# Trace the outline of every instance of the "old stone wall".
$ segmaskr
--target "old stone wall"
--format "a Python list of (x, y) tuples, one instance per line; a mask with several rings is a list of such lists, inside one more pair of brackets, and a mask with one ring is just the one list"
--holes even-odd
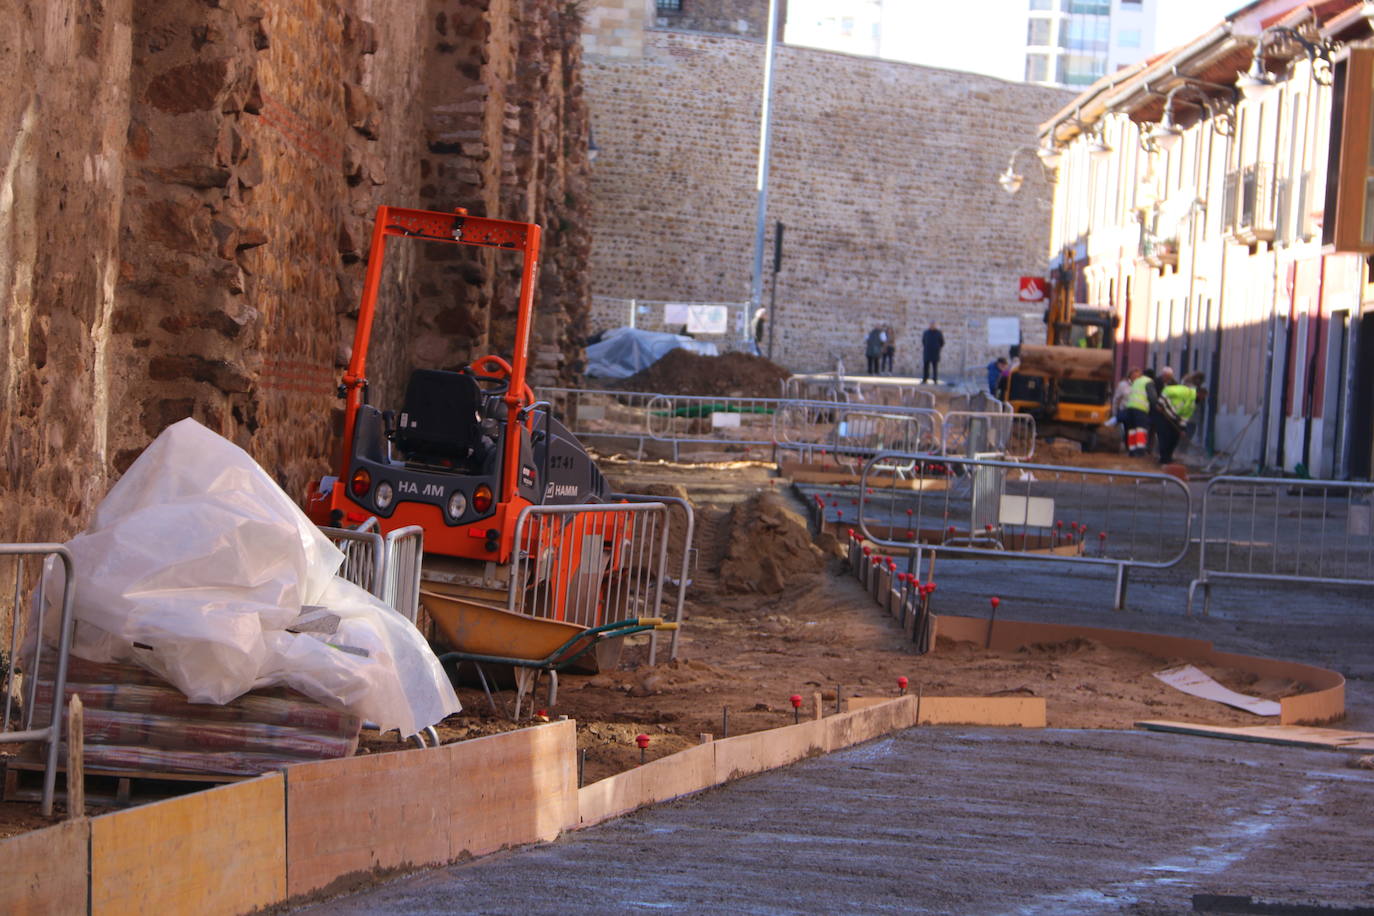
[[(1017, 146), (1035, 144), (1036, 125), (1070, 98), (1066, 92), (963, 73), (782, 45), (778, 52), (766, 262), (771, 265), (772, 226), (785, 223), (783, 267), (778, 277), (775, 358), (793, 370), (829, 369), (840, 356), (850, 371), (864, 368), (863, 336), (874, 324), (891, 324), (897, 332), (897, 370), (920, 372), (920, 334), (934, 319), (947, 337), (944, 369), (984, 365), (994, 352), (986, 346), (985, 317), (1033, 312), (1016, 302), (1018, 276), (1044, 273), (1048, 246), (1049, 192), (1034, 155), (1024, 151), (1016, 160), (1027, 181), (1017, 196), (1006, 195), (995, 179)], [(598, 298), (738, 302), (750, 298), (763, 44), (757, 40), (650, 28), (641, 58), (587, 56), (586, 79), (598, 152), (593, 174), (594, 220), (593, 286)], [(624, 322), (614, 302), (592, 315), (595, 328)], [(1037, 319), (1025, 321), (1026, 334), (1043, 333)]]
[[(588, 303), (587, 116), (580, 85), (580, 25), (574, 5), (552, 0), (0, 0), (7, 31), (0, 49), (0, 342), (0, 426), (8, 436), (0, 482), (5, 540), (62, 540), (84, 525), (105, 490), (164, 426), (189, 415), (244, 446), (294, 496), (328, 467), (340, 415), (335, 388), (348, 358), (376, 206), (467, 207), (475, 214), (542, 222), (546, 228), (535, 349), (546, 381), (576, 368), (562, 353), (568, 335), (582, 335)], [(413, 242), (389, 244), (383, 306), (368, 357), (372, 399), (389, 405), (399, 397), (411, 366), (457, 364), (486, 349), (510, 345), (517, 260), (434, 253)]]

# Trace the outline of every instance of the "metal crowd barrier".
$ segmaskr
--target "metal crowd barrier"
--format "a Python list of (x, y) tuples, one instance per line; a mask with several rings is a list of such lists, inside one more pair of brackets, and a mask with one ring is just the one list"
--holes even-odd
[(663, 501), (640, 503), (525, 507), (517, 519), (506, 610), (536, 617), (561, 620), (588, 628), (632, 617), (659, 617), (666, 577), (670, 527), (669, 507)]
[[(693, 546), (695, 529), (694, 510), (688, 501), (679, 497), (626, 494), (617, 494), (612, 498), (636, 503), (662, 503), (681, 514), (683, 522), (681, 528), (670, 527), (667, 536), (669, 569), (677, 568), (676, 580), (669, 573), (667, 582), (676, 588), (672, 622), (678, 623), (678, 629), (673, 631), (669, 649), (669, 660), (678, 659), (680, 633), (686, 592), (691, 583), (691, 577), (696, 565), (697, 549)], [(657, 663), (658, 631), (650, 631), (649, 663), (651, 667)], [(682, 533), (680, 542), (675, 538), (678, 531)]]
[(345, 556), (337, 575), (357, 585), (376, 597), (384, 599), (386, 564), (385, 540), (377, 528), (375, 519), (370, 519), (357, 529), (322, 527), (321, 530)]
[(1202, 496), (1198, 577), (1189, 586), (1187, 611), (1191, 616), (1196, 590), (1202, 586), (1204, 597), (1203, 613), (1209, 612), (1211, 584), (1217, 579), (1244, 579), (1338, 585), (1374, 586), (1374, 483), (1233, 476), (1217, 476), (1207, 483)]
[(652, 393), (540, 388), (536, 396), (549, 400), (565, 425), (582, 440), (611, 439), (632, 446), (642, 459), (648, 442), (670, 446), (673, 460), (681, 460), (685, 447), (782, 449), (808, 455), (822, 450), (862, 458), (876, 449), (921, 451), (939, 449), (942, 415), (931, 407), (891, 406), (820, 400), (666, 395)]
[(413, 525), (400, 528), (388, 533), (385, 538), (383, 588), (380, 597), (414, 624), (418, 620), (419, 596), (423, 555), (423, 527)]
[[(11, 609), (11, 630), (8, 657), (0, 682), (4, 692), (4, 717), (0, 721), (0, 744), (40, 741), (46, 743), (46, 754), (40, 810), (44, 817), (52, 817), (64, 716), (69, 653), (72, 636), (74, 591), (72, 558), (64, 545), (38, 542), (34, 544), (0, 544), (0, 556), (15, 556), (14, 600)], [(56, 557), (63, 567), (61, 604), (52, 690), (51, 714), (48, 723), (37, 727), (33, 723), (39, 676), (42, 669), (45, 632), (46, 601), (43, 565), (39, 566), (34, 604), (34, 633), (28, 634), (34, 647), (32, 657), (24, 662), (24, 690), (29, 697), (24, 705), (22, 728), (11, 731), (19, 661), (21, 622), (23, 618), (24, 560), (27, 556)]]
[(1000, 413), (1015, 413), (1015, 408), (1010, 404), (997, 398), (988, 392), (984, 391), (979, 391), (969, 394), (957, 395), (951, 398), (948, 407), (951, 412)]
[(932, 409), (937, 406), (934, 392), (898, 378), (874, 376), (854, 376), (837, 373), (814, 373), (794, 375), (780, 381), (782, 399), (828, 401), (886, 406), (918, 407)]
[[(1191, 497), (1186, 485), (1173, 476), (1157, 473), (1086, 469), (1006, 461), (983, 455), (972, 458), (913, 453), (879, 453), (867, 461), (861, 474), (858, 525), (864, 537), (886, 550), (906, 550), (917, 573), (924, 553), (945, 554), (1061, 563), (1112, 568), (1116, 571), (1114, 608), (1123, 609), (1129, 568), (1168, 568), (1178, 563), (1190, 549)], [(911, 466), (910, 480), (900, 484), (889, 475), (886, 487), (875, 471), (898, 464)]]
[(1034, 419), (1030, 414), (1009, 413), (1001, 411), (978, 411), (954, 410), (946, 413), (943, 418), (940, 443), (941, 454), (970, 456), (976, 453), (994, 452), (1009, 460), (1028, 461), (1033, 457), (1036, 443), (1036, 429)]

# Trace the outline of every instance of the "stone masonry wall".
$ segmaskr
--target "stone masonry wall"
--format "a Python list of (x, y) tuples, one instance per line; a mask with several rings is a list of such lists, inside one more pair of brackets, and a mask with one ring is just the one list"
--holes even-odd
[[(535, 349), (547, 381), (577, 367), (563, 356), (568, 337), (583, 335), (588, 305), (587, 125), (575, 4), (547, 0), (0, 0), (6, 30), (0, 46), (0, 281), (0, 426), (7, 436), (0, 476), (3, 540), (63, 540), (83, 526), (109, 486), (163, 427), (189, 415), (244, 446), (293, 496), (303, 495), (307, 481), (329, 470), (340, 413), (335, 388), (348, 358), (374, 212), (381, 203), (541, 221), (546, 228)], [(367, 367), (373, 399), (391, 405), (413, 365), (455, 364), (510, 341), (518, 263), (452, 262), (405, 242), (389, 245), (385, 283), (389, 309), (377, 324)]]
[[(1035, 143), (1037, 124), (1069, 99), (1069, 93), (969, 74), (781, 45), (778, 53), (766, 264), (771, 265), (772, 226), (779, 219), (786, 225), (783, 266), (778, 277), (775, 358), (794, 371), (829, 369), (840, 356), (850, 372), (864, 367), (863, 338), (869, 328), (883, 322), (897, 329), (897, 371), (920, 371), (920, 334), (934, 319), (948, 340), (943, 362), (946, 374), (963, 362), (978, 368), (989, 360), (984, 318), (1034, 311), (1016, 303), (1017, 277), (1044, 273), (1048, 244), (1049, 193), (1034, 156), (1025, 152), (1016, 160), (1027, 181), (1017, 196), (1008, 196), (995, 181), (1015, 148)], [(641, 59), (587, 58), (586, 81), (599, 155), (593, 171), (594, 219), (593, 287), (597, 296), (658, 300), (738, 302), (750, 298), (763, 43), (758, 40), (650, 29)], [(624, 322), (618, 312), (592, 315), (596, 329)], [(1042, 326), (1023, 321), (1029, 339)]]

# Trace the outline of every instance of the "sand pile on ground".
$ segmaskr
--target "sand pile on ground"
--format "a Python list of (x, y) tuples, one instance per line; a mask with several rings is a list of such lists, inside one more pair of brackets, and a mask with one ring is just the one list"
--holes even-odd
[(728, 545), (721, 567), (721, 584), (727, 592), (752, 592), (775, 594), (811, 579), (824, 569), (824, 552), (813, 543), (805, 521), (787, 506), (776, 492), (767, 490), (734, 507), (730, 512)]
[(741, 352), (732, 352), (717, 356), (703, 356), (681, 348), (672, 350), (648, 368), (615, 384), (623, 390), (673, 394), (714, 396), (777, 397), (781, 395), (780, 382), (791, 374), (765, 358)]

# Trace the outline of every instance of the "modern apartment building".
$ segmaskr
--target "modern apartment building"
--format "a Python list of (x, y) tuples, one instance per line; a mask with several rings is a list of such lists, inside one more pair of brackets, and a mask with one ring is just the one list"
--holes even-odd
[(1025, 79), (1030, 82), (1074, 88), (1088, 86), (1103, 76), (1140, 61), (1154, 52), (1158, 0), (1028, 0), (1025, 70)]

